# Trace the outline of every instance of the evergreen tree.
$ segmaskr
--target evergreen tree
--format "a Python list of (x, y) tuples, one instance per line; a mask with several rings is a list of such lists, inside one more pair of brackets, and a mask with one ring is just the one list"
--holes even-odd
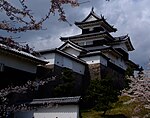
[(120, 90), (115, 87), (113, 83), (114, 83), (115, 80), (112, 78), (107, 76), (107, 77), (104, 78), (100, 80), (96, 79), (95, 80), (91, 80), (89, 87), (87, 91), (87, 93), (83, 101), (84, 101), (84, 102), (86, 106), (87, 107), (92, 108), (99, 111), (103, 111), (103, 115), (105, 115), (106, 111), (112, 108), (112, 103), (113, 103), (117, 101), (118, 101), (118, 97), (121, 93)]
[(73, 92), (74, 83), (73, 74), (71, 70), (66, 68), (64, 68), (62, 72), (62, 76), (59, 80), (59, 84), (54, 88), (54, 96), (58, 97), (67, 96), (71, 96)]

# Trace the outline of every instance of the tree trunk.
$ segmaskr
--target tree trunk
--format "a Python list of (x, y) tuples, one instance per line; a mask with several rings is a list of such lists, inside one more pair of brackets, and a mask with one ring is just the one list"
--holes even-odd
[(104, 110), (104, 111), (102, 115), (105, 116), (107, 110)]

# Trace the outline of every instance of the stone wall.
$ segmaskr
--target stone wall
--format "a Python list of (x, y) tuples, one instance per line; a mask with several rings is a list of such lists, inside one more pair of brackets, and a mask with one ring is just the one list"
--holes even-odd
[[(75, 83), (73, 89), (74, 92), (72, 93), (75, 95), (79, 95), (84, 94), (84, 93), (88, 86), (90, 82), (90, 79), (102, 79), (107, 77), (105, 76), (109, 76), (116, 80), (114, 84), (118, 87), (121, 88), (123, 86), (124, 82), (124, 70), (117, 66), (109, 62), (107, 67), (101, 64), (92, 64), (87, 66), (85, 70), (85, 74), (83, 75), (80, 74), (75, 72), (72, 72), (72, 75)], [(60, 67), (56, 65), (50, 65), (46, 67), (50, 72), (51, 69), (51, 73), (50, 76), (55, 76), (56, 78), (56, 80), (51, 82), (45, 87), (44, 87), (47, 92), (41, 94), (43, 94), (44, 97), (53, 96), (52, 93), (54, 87), (58, 85), (59, 81), (60, 77), (61, 79), (62, 73), (64, 68)], [(47, 75), (45, 74), (49, 71), (42, 71), (44, 72), (43, 75)], [(42, 92), (42, 90), (40, 91)]]
[(108, 77), (113, 77), (111, 78), (115, 79), (114, 85), (115, 83), (116, 87), (121, 88), (123, 87), (125, 83), (124, 78), (125, 80), (125, 70), (122, 69), (114, 64), (110, 62), (108, 62), (108, 66), (107, 67), (101, 64), (91, 64), (88, 66), (89, 70), (89, 75), (91, 79), (102, 79)]
[[(52, 76), (55, 77), (55, 80), (54, 80), (50, 82), (46, 85), (40, 87), (38, 94), (40, 94), (37, 96), (49, 97), (53, 97), (54, 95), (54, 93), (53, 92), (55, 87), (58, 86), (61, 80), (60, 79), (62, 76), (63, 71), (65, 68), (55, 65), (49, 65), (45, 67), (39, 67), (38, 74), (39, 72), (38, 76), (42, 76), (40, 77), (45, 76), (45, 78), (47, 73), (49, 78), (50, 77)], [(78, 73), (71, 71), (73, 70), (67, 69), (70, 70), (72, 73), (72, 77), (74, 82), (73, 91), (73, 96), (76, 95), (80, 95), (84, 93), (85, 88), (87, 84), (86, 80), (87, 78), (87, 77)], [(87, 73), (86, 74), (87, 76)]]
[(108, 63), (107, 74), (112, 77), (114, 77), (112, 78), (116, 80), (114, 82), (115, 86), (119, 89), (122, 89), (125, 84), (125, 70), (124, 70), (121, 68), (110, 62)]
[(100, 64), (89, 64), (88, 69), (89, 67), (89, 72), (91, 80), (92, 79), (100, 79), (101, 78), (101, 74), (100, 70), (101, 72), (100, 68)]
[[(72, 71), (72, 76), (74, 80), (75, 83), (74, 86), (73, 90), (74, 88), (74, 93), (75, 95), (79, 95), (82, 94), (83, 91), (82, 90), (83, 85), (85, 77), (84, 79), (84, 75), (82, 75), (78, 73), (74, 72), (71, 70), (69, 71)], [(53, 75), (55, 75), (57, 79), (61, 78), (62, 74), (64, 68), (60, 67), (56, 65), (54, 66)]]

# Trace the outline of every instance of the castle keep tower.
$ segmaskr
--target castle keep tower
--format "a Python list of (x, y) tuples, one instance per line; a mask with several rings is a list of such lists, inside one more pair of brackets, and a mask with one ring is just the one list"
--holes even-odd
[[(130, 66), (132, 65), (132, 67), (137, 67), (137, 65), (133, 63), (133, 62), (129, 60), (129, 56), (128, 52), (134, 50), (134, 49), (130, 40), (130, 37), (127, 35), (116, 37), (114, 37), (110, 34), (117, 31), (117, 29), (110, 25), (103, 16), (99, 16), (94, 12), (92, 7), (92, 9), (89, 14), (85, 19), (80, 22), (75, 22), (75, 25), (79, 27), (82, 31), (82, 33), (81, 34), (67, 37), (61, 37), (60, 40), (66, 43), (62, 46), (64, 46), (68, 45), (66, 51), (61, 45), (61, 49), (82, 60), (83, 60), (88, 64), (90, 75), (92, 79), (98, 78), (99, 79), (105, 76), (109, 73), (110, 75), (114, 75), (120, 78), (125, 75), (125, 70)], [(78, 53), (74, 53), (75, 51), (70, 51), (73, 46), (69, 46), (68, 44), (69, 42), (76, 46), (76, 51), (80, 49), (82, 48), (87, 51), (81, 51)]]

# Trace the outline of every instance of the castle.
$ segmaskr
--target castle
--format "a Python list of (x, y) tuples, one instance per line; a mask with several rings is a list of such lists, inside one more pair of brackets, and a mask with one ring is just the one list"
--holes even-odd
[[(134, 50), (133, 46), (128, 35), (113, 37), (111, 33), (117, 32), (117, 29), (110, 25), (102, 15), (98, 16), (92, 9), (88, 16), (80, 22), (75, 22), (75, 25), (79, 27), (82, 31), (82, 33), (77, 35), (65, 37), (61, 37), (60, 40), (64, 42), (59, 48), (53, 49), (42, 50), (38, 52), (34, 52), (28, 45), (24, 46), (20, 45), (16, 42), (10, 39), (4, 39), (0, 38), (0, 77), (2, 82), (1, 87), (9, 84), (14, 82), (18, 84), (30, 79), (30, 80), (34, 80), (38, 76), (45, 77), (56, 76), (56, 78), (61, 78), (64, 68), (72, 71), (75, 82), (73, 90), (78, 93), (74, 93), (70, 95), (82, 95), (82, 94), (87, 86), (87, 82), (91, 79), (105, 79), (105, 77), (109, 75), (113, 78), (116, 78), (117, 86), (122, 86), (124, 79), (126, 70), (129, 68), (137, 69), (139, 67), (134, 62), (129, 59), (129, 52)], [(79, 117), (79, 108), (78, 103), (80, 98), (79, 96), (75, 97), (49, 98), (53, 96), (52, 92), (52, 88), (58, 86), (57, 79), (54, 83), (52, 82), (38, 88), (37, 89), (34, 94), (31, 94), (25, 97), (25, 99), (21, 96), (21, 100), (32, 99), (34, 99), (27, 104), (36, 105), (36, 106), (45, 104), (53, 106), (47, 108), (37, 109), (34, 111), (28, 111), (20, 110), (20, 112), (16, 112), (15, 115), (17, 117), (31, 117), (35, 116), (37, 117), (42, 116), (48, 117), (57, 116), (64, 114), (64, 117), (68, 116), (69, 112), (75, 114), (70, 114), (70, 116), (76, 115), (76, 117)], [(40, 99), (35, 99), (32, 97), (37, 97)], [(20, 100), (19, 95), (16, 97)], [(49, 71), (51, 72), (49, 75)], [(14, 96), (15, 99), (15, 93)]]
[[(61, 37), (60, 40), (64, 42), (61, 46), (55, 49), (49, 49), (40, 51), (35, 53), (28, 45), (24, 46), (20, 45), (16, 42), (10, 39), (0, 39), (0, 49), (1, 47), (0, 54), (0, 76), (5, 80), (5, 84), (11, 83), (13, 79), (16, 80), (16, 83), (19, 83), (21, 77), (24, 80), (30, 79), (34, 79), (39, 72), (41, 77), (42, 75), (40, 65), (46, 65), (46, 68), (53, 71), (51, 75), (58, 77), (61, 77), (62, 71), (65, 68), (71, 69), (76, 79), (76, 83), (80, 84), (87, 79), (98, 79), (105, 78), (107, 75), (114, 76), (119, 79), (121, 85), (122, 81), (121, 78), (124, 78), (125, 72), (129, 67), (136, 69), (139, 67), (134, 62), (129, 59), (129, 52), (134, 50), (133, 46), (128, 35), (113, 37), (111, 33), (117, 32), (117, 29), (110, 25), (102, 15), (98, 16), (92, 9), (88, 16), (80, 22), (75, 22), (75, 25), (81, 29), (82, 33), (77, 35), (65, 37)], [(43, 74), (46, 74), (46, 71), (44, 69), (42, 72), (45, 71)], [(14, 73), (13, 75), (6, 73)]]
[(129, 51), (133, 51), (134, 49), (129, 36), (127, 35), (122, 36), (114, 37), (110, 34), (117, 31), (117, 29), (110, 25), (102, 15), (98, 16), (92, 9), (88, 16), (80, 22), (75, 22), (75, 25), (79, 27), (82, 31), (82, 33), (77, 35), (65, 37), (62, 37), (59, 39), (65, 43), (59, 47), (55, 49), (51, 49), (39, 51), (39, 53), (43, 56), (45, 61), (48, 61), (47, 67), (51, 68), (56, 75), (58, 75), (62, 68), (68, 68), (72, 70), (76, 73), (76, 76), (82, 76), (87, 75), (87, 71), (89, 72), (88, 76), (89, 75), (91, 79), (99, 79), (103, 78), (107, 75), (109, 74), (117, 76), (117, 78), (123, 78), (125, 74), (126, 69), (129, 67), (134, 68), (134, 69), (138, 67), (135, 63), (130, 60), (129, 59)]

